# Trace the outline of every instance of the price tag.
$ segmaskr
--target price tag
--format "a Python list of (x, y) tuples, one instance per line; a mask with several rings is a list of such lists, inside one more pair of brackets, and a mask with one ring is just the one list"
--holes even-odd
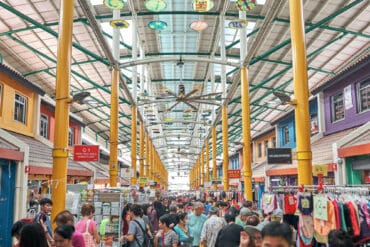
[(314, 218), (315, 218), (327, 221), (328, 217), (327, 208), (327, 199), (323, 196), (319, 195), (315, 195), (313, 198), (314, 208)]
[(305, 209), (310, 208), (310, 201), (308, 199), (304, 198), (300, 200), (302, 201), (301, 202), (302, 208), (307, 208)]
[(313, 168), (313, 175), (316, 176), (320, 174), (324, 176), (327, 176), (328, 170), (328, 165), (315, 165)]

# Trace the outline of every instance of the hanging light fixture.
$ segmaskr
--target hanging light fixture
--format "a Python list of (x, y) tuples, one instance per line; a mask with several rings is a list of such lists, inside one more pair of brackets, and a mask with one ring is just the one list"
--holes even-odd
[(236, 3), (238, 10), (242, 11), (246, 11), (254, 9), (256, 5), (256, 1), (254, 0), (237, 0)]
[(235, 29), (239, 29), (243, 28), (247, 26), (247, 21), (245, 20), (233, 20), (235, 21), (230, 21), (228, 25), (229, 28)]
[(214, 3), (213, 0), (194, 0), (193, 3), (193, 7), (194, 11), (201, 12), (205, 12), (210, 10), (214, 7)]
[(202, 20), (197, 20), (193, 21), (190, 25), (190, 28), (195, 31), (201, 31), (205, 30), (208, 26), (207, 22), (206, 22)]
[(114, 10), (119, 10), (124, 8), (125, 4), (123, 0), (104, 0), (104, 5), (108, 8)]
[(145, 6), (149, 11), (158, 12), (163, 10), (166, 9), (167, 5), (166, 1), (164, 0), (146, 0), (145, 2)]
[(110, 21), (110, 25), (114, 28), (121, 29), (127, 28), (129, 27), (129, 23), (126, 21), (122, 19), (116, 19), (118, 20), (114, 20)]
[(158, 20), (153, 20), (148, 23), (148, 27), (154, 30), (159, 31), (165, 30), (167, 27), (168, 26), (166, 22)]

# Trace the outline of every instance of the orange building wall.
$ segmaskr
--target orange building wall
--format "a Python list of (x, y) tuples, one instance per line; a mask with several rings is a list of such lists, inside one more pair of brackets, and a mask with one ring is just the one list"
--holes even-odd
[(41, 103), (40, 110), (41, 114), (48, 116), (49, 123), (48, 130), (48, 139), (52, 142), (54, 142), (54, 126), (55, 122), (54, 113), (50, 108), (46, 106)]
[[(48, 139), (52, 142), (54, 142), (54, 138), (55, 132), (54, 128), (55, 124), (55, 120), (54, 111), (49, 107), (42, 104), (41, 107), (41, 113), (48, 116), (49, 122)], [(80, 141), (81, 133), (81, 126), (74, 122), (70, 119), (69, 124), (69, 126), (75, 129), (75, 138), (74, 143), (77, 144), (81, 144), (81, 139)]]
[[(34, 122), (38, 112), (35, 112), (35, 104), (37, 103), (38, 95), (30, 90), (4, 74), (0, 74), (0, 82), (3, 88), (1, 97), (0, 118), (0, 128), (6, 129), (12, 131), (25, 135), (34, 137), (33, 129), (34, 131)], [(13, 120), (14, 110), (14, 103), (15, 93), (18, 93), (23, 96), (27, 98), (27, 115), (26, 124), (21, 123)]]
[[(267, 147), (273, 147), (273, 139), (276, 135), (275, 130), (271, 130), (273, 131), (269, 132), (262, 136), (258, 138), (253, 141), (253, 159), (254, 163), (260, 163), (266, 160), (267, 155), (266, 151), (265, 142), (267, 139), (269, 142), (269, 146)], [(262, 145), (262, 153), (261, 157), (258, 157), (258, 144), (261, 143)]]

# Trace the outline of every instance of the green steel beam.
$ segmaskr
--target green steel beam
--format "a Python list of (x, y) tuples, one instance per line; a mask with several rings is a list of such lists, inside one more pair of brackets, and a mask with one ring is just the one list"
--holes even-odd
[[(90, 95), (89, 97), (103, 106), (110, 108), (109, 104), (105, 103), (101, 101), (97, 98)], [(107, 116), (109, 116), (109, 114), (108, 114), (102, 110), (98, 109), (101, 107), (98, 107), (94, 106), (89, 103), (85, 103), (88, 105), (92, 108)], [(95, 113), (90, 111), (90, 108), (88, 108), (86, 109), (72, 112), (75, 113), (79, 113), (85, 111), (87, 111), (94, 115), (94, 116), (99, 117)], [(130, 116), (125, 114), (121, 112), (119, 112), (120, 117), (124, 117), (129, 120), (131, 120), (131, 118)], [(44, 72), (48, 74), (51, 76), (55, 77), (57, 76), (49, 71)], [(72, 85), (72, 87), (76, 88), (76, 87)]]
[[(22, 75), (25, 77), (26, 77), (30, 75), (32, 75), (44, 72), (48, 70), (51, 70), (56, 69), (56, 66), (51, 66), (53, 67), (49, 67), (45, 69), (33, 71), (31, 71)], [(87, 64), (90, 63), (99, 62), (98, 60), (94, 59), (90, 60), (89, 60), (77, 62), (71, 63), (71, 66)]]
[[(281, 60), (268, 59), (264, 58), (266, 59), (262, 59), (261, 61), (273, 63), (279, 64), (281, 65), (292, 66), (292, 63), (288, 62), (280, 61)], [(322, 73), (333, 76), (336, 73), (330, 72), (332, 71), (327, 71), (317, 68), (312, 67), (308, 67), (308, 70), (311, 70)]]
[[(21, 40), (18, 39), (11, 35), (8, 35), (9, 38), (23, 46), (31, 51), (36, 54), (43, 58), (47, 59), (47, 60), (56, 64), (57, 61), (53, 58), (50, 57), (36, 49), (32, 47), (26, 43)], [(107, 88), (103, 87), (90, 79), (79, 73), (73, 70), (71, 70), (71, 74), (72, 74), (88, 82), (92, 85), (98, 89), (100, 89), (109, 94), (111, 93)], [(122, 97), (120, 97), (121, 102), (125, 103), (129, 105), (130, 105), (130, 102)], [(43, 71), (47, 73), (50, 71)]]
[[(365, 0), (355, 0), (355, 1), (342, 8), (338, 10), (332, 14), (324, 18), (318, 22), (305, 29), (305, 33), (309, 33), (313, 30), (322, 26), (326, 23), (330, 21), (339, 15), (345, 12), (355, 6), (364, 1)], [(291, 42), (291, 38), (290, 38), (286, 40), (277, 45), (271, 49), (258, 56), (253, 58), (248, 65), (252, 65), (263, 59), (267, 57), (273, 53), (290, 44)]]
[[(45, 25), (42, 24), (33, 19), (27, 15), (24, 14), (10, 6), (1, 1), (0, 2), (0, 7), (2, 7), (8, 11), (16, 15), (26, 21), (34, 25), (53, 36), (57, 38), (58, 37), (58, 33)], [(77, 49), (86, 54), (108, 66), (109, 66), (109, 64), (108, 60), (103, 58), (83, 47), (77, 43), (76, 42), (72, 42), (72, 46)]]
[[(240, 39), (238, 40), (237, 40), (233, 42), (224, 48), (227, 50), (233, 47), (239, 43), (240, 43)], [(248, 34), (247, 35), (246, 37), (248, 38), (255, 34), (259, 31), (259, 28), (258, 28), (254, 30)]]
[[(120, 40), (119, 42), (120, 44), (121, 45), (130, 50), (132, 50), (132, 47)], [(81, 22), (90, 27), (91, 27), (90, 24), (87, 19), (82, 19), (81, 17)], [(112, 35), (109, 34), (103, 31), (102, 32), (103, 36), (105, 36), (111, 39), (111, 40), (113, 39)]]

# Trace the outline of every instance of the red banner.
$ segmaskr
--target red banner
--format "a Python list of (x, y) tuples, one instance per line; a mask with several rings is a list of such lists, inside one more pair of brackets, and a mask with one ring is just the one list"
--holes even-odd
[(74, 148), (74, 161), (98, 161), (99, 159), (99, 145), (75, 145)]
[(227, 172), (227, 176), (229, 179), (232, 178), (239, 178), (241, 177), (240, 172), (240, 170), (228, 170)]

